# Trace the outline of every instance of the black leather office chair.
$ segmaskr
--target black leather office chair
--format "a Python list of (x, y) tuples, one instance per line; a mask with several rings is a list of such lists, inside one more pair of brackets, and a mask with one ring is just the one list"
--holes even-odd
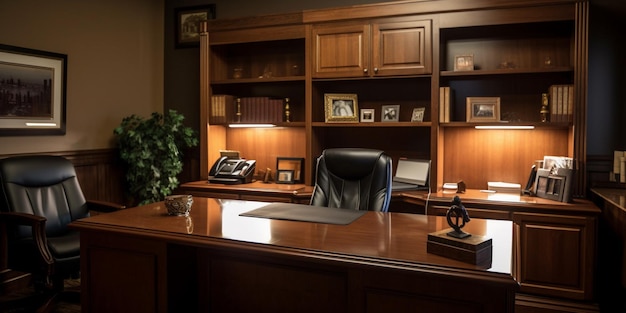
[(392, 159), (382, 151), (378, 150), (354, 148), (336, 148), (324, 150), (317, 161), (315, 188), (311, 200), (311, 205), (360, 210), (379, 211), (388, 212), (391, 195), (392, 167)]
[(0, 160), (0, 223), (6, 229), (8, 234), (4, 244), (8, 249), (7, 268), (33, 273), (37, 287), (46, 292), (57, 293), (63, 290), (64, 279), (79, 273), (79, 264), (80, 250), (79, 233), (67, 227), (72, 221), (89, 216), (91, 210), (107, 212), (124, 208), (123, 206), (100, 201), (86, 201), (79, 184), (73, 164), (68, 160), (60, 156), (38, 155), (9, 157)]

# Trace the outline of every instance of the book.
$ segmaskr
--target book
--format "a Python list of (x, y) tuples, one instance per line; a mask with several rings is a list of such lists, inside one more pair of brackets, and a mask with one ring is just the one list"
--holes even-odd
[(227, 123), (232, 121), (233, 105), (235, 97), (231, 95), (220, 94), (216, 95), (212, 95), (209, 113), (209, 124), (220, 124)]

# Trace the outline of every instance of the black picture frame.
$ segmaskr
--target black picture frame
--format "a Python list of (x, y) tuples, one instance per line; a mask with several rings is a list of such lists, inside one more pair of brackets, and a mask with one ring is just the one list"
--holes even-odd
[(282, 171), (292, 171), (292, 181), (287, 183), (304, 183), (304, 158), (292, 157), (277, 157), (276, 170), (277, 174), (276, 181), (282, 183), (279, 176)]
[(293, 184), (294, 182), (294, 178), (293, 180), (294, 175), (294, 171), (292, 170), (278, 170), (277, 173), (277, 178), (276, 182), (278, 183), (285, 184)]
[(66, 100), (67, 78), (67, 64), (68, 56), (64, 54), (21, 47), (0, 44), (0, 136), (50, 135), (64, 135), (66, 131)]
[(175, 29), (176, 39), (176, 48), (183, 48), (198, 47), (200, 38), (199, 29), (200, 31), (200, 22), (216, 18), (216, 4), (207, 4), (209, 5), (175, 8), (175, 21), (176, 25)]

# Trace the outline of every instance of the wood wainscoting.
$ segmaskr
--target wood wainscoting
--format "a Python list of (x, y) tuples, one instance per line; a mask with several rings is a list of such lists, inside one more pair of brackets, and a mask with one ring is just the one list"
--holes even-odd
[[(77, 176), (86, 199), (108, 201), (123, 204), (129, 206), (135, 205), (126, 192), (125, 171), (125, 166), (119, 157), (118, 149), (112, 148), (110, 149), (84, 150), (56, 152), (46, 152), (22, 154), (10, 154), (0, 155), (0, 158), (21, 155), (40, 155), (45, 154), (62, 156), (70, 160), (74, 165), (76, 170)], [(183, 167), (183, 171), (178, 178), (181, 183), (190, 181), (199, 180), (199, 175), (197, 149), (189, 149), (184, 152)]]

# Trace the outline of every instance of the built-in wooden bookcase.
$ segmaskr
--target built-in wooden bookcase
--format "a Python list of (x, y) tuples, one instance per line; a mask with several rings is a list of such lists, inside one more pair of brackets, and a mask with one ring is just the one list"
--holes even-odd
[[(383, 149), (393, 157), (428, 158), (432, 160), (431, 185), (437, 190), (446, 182), (464, 181), (468, 188), (485, 189), (488, 181), (504, 181), (525, 184), (531, 167), (535, 161), (549, 155), (574, 157), (579, 165), (575, 195), (584, 194), (586, 79), (587, 2), (574, 1), (534, 1), (470, 2), (446, 0), (391, 3), (353, 8), (313, 10), (300, 13), (209, 22), (202, 53), (203, 106), (208, 107), (211, 95), (227, 94), (239, 97), (267, 96), (290, 99), (290, 122), (278, 122), (279, 129), (259, 134), (259, 130), (232, 130), (223, 125), (210, 125), (220, 130), (204, 136), (208, 160), (202, 171), (206, 171), (220, 149), (240, 150), (245, 157), (257, 159), (260, 169), (273, 168), (275, 156), (306, 158), (305, 181), (312, 184), (316, 157), (325, 149), (333, 147), (362, 147)], [(374, 109), (374, 122), (326, 123), (324, 95), (329, 93), (357, 95), (359, 109)], [(542, 93), (551, 93), (551, 86), (572, 85), (570, 98), (571, 115), (566, 118), (541, 121)], [(498, 97), (500, 101), (499, 121), (467, 122), (467, 97)], [(384, 105), (400, 105), (398, 122), (381, 122), (381, 112)], [(454, 71), (456, 56), (472, 55), (474, 68), (469, 71)], [(440, 87), (450, 87), (448, 119), (442, 119)], [(478, 125), (534, 126), (533, 130), (476, 130)], [(413, 109), (425, 108), (423, 122), (410, 122)], [(275, 152), (266, 157), (266, 146), (271, 146)]]
[[(204, 32), (201, 40), (202, 54), (206, 59), (201, 61), (202, 125), (207, 125), (206, 132), (202, 139), (202, 156), (201, 177), (206, 177), (211, 165), (219, 158), (220, 150), (238, 150), (241, 157), (257, 160), (257, 172), (264, 172), (269, 168), (275, 173), (276, 157), (305, 157), (306, 153), (305, 111), (306, 79), (306, 57), (304, 24), (291, 25), (293, 21), (299, 21), (299, 14), (282, 16), (266, 27), (256, 27), (264, 24), (263, 19), (252, 19), (237, 25), (216, 21), (203, 27), (220, 29), (209, 34)], [(276, 127), (264, 129), (258, 128), (231, 128), (230, 126), (245, 121), (255, 123), (254, 117), (241, 116), (247, 112), (238, 107), (236, 99), (254, 98), (263, 97), (281, 100), (280, 119), (272, 122)], [(218, 123), (211, 124), (211, 98), (217, 95), (227, 95), (232, 96), (230, 104), (226, 104), (227, 118)], [(249, 115), (257, 116), (264, 113), (256, 110)], [(287, 102), (289, 115), (285, 115)]]
[[(489, 24), (483, 21), (478, 25), (466, 25), (440, 29), (440, 87), (450, 87), (450, 105), (449, 121), (440, 121), (440, 148), (444, 151), (437, 156), (442, 165), (439, 175), (443, 182), (456, 182), (462, 179), (470, 189), (486, 189), (487, 181), (502, 181), (518, 183), (524, 186), (532, 165), (547, 155), (574, 157), (573, 136), (574, 138), (573, 118), (563, 118), (557, 122), (554, 114), (548, 114), (548, 121), (543, 122), (540, 113), (542, 106), (542, 94), (546, 93), (551, 101), (551, 85), (574, 85), (575, 15), (571, 14), (566, 20), (535, 21), (526, 23)], [(500, 101), (498, 121), (482, 122), (467, 122), (467, 97), (498, 97)], [(533, 130), (476, 130), (476, 125), (507, 126), (534, 126)], [(473, 70), (455, 70), (454, 63), (459, 56), (470, 56), (473, 60)], [(555, 114), (551, 102), (548, 110)], [(571, 98), (570, 107), (578, 102)], [(562, 12), (554, 12), (561, 18)], [(459, 158), (458, 153), (465, 155)]]

